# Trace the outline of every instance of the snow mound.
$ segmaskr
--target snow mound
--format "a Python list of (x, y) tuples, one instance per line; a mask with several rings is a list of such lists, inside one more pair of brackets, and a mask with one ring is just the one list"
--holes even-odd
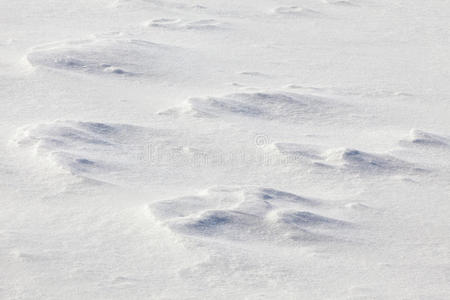
[(153, 215), (172, 230), (180, 234), (210, 238), (215, 238), (238, 241), (262, 241), (274, 243), (290, 241), (304, 242), (309, 241), (319, 241), (330, 240), (332, 236), (336, 237), (339, 229), (350, 226), (348, 222), (326, 217), (309, 211), (320, 206), (319, 202), (290, 193), (269, 188), (253, 187), (216, 187), (194, 196), (190, 196), (157, 202), (150, 205), (150, 209)]
[(90, 40), (59, 42), (33, 48), (27, 57), (28, 60), (32, 66), (42, 66), (53, 69), (82, 72), (94, 74), (104, 74), (136, 76), (146, 76), (159, 77), (164, 76), (170, 73), (176, 77), (178, 72), (173, 71), (182, 69), (175, 63), (184, 57), (184, 53), (178, 48), (141, 40), (127, 40), (103, 38), (95, 38)]
[(393, 173), (405, 171), (419, 171), (419, 169), (414, 167), (414, 165), (410, 163), (386, 154), (374, 154), (361, 151), (354, 149), (341, 148), (339, 149), (334, 149), (327, 151), (324, 155), (325, 163), (345, 170), (354, 171), (362, 173)]
[(279, 93), (240, 93), (232, 94), (222, 97), (193, 98), (189, 99), (185, 105), (162, 112), (159, 114), (180, 115), (189, 115), (197, 117), (210, 118), (237, 118), (235, 119), (249, 118), (286, 121), (302, 121), (314, 117), (318, 118), (323, 117), (327, 118), (331, 116), (342, 107), (328, 99), (322, 97), (281, 92)]
[(295, 6), (281, 6), (276, 8), (273, 11), (274, 13), (283, 16), (293, 16), (298, 17), (302, 16), (307, 17), (315, 16), (319, 14), (320, 13), (312, 9)]
[(412, 129), (409, 134), (409, 139), (405, 142), (408, 142), (416, 145), (431, 146), (449, 146), (450, 144), (450, 140), (447, 138), (438, 135), (423, 131), (415, 129)]
[(160, 130), (141, 127), (125, 124), (110, 124), (90, 122), (70, 121), (58, 121), (51, 123), (23, 127), (18, 130), (15, 141), (18, 146), (33, 149), (36, 155), (50, 158), (57, 166), (73, 174), (88, 177), (123, 170), (124, 167), (138, 160), (134, 156), (138, 147), (135, 143), (144, 140), (153, 141), (154, 143), (163, 145), (168, 143), (168, 134)]
[(325, 3), (338, 6), (349, 7), (353, 7), (358, 5), (349, 0), (326, 0)]
[(372, 210), (374, 209), (364, 203), (358, 202), (350, 202), (352, 203), (347, 203), (345, 206), (345, 208), (352, 210), (361, 211), (365, 211)]
[(154, 19), (150, 21), (145, 22), (143, 26), (169, 29), (180, 29), (182, 26), (182, 21), (181, 19), (173, 18), (157, 18), (159, 19)]
[(151, 10), (160, 9), (179, 9), (183, 11), (190, 10), (195, 10), (204, 9), (205, 7), (201, 5), (190, 4), (183, 1), (153, 0), (114, 0), (111, 6), (115, 8), (129, 8), (142, 10), (146, 10), (153, 9)]
[(162, 18), (158, 19), (154, 19), (143, 24), (148, 27), (167, 29), (172, 30), (196, 30), (201, 31), (220, 30), (225, 29), (224, 25), (220, 22), (214, 19), (203, 19), (192, 21), (184, 21), (180, 19), (166, 18)]
[(202, 20), (187, 22), (183, 27), (189, 30), (213, 30), (224, 29), (223, 25), (218, 21), (214, 19), (202, 19)]
[(72, 121), (54, 121), (56, 122), (45, 124), (40, 124), (33, 126), (28, 126), (24, 127), (19, 130), (21, 138), (17, 139), (20, 145), (36, 145), (41, 149), (85, 149), (87, 145), (106, 147), (116, 145), (125, 138), (129, 137), (130, 133), (138, 131), (141, 127), (123, 124), (110, 124), (90, 122)]
[(327, 169), (331, 172), (336, 171), (350, 173), (358, 173), (362, 175), (376, 175), (406, 173), (419, 173), (427, 171), (414, 164), (387, 154), (370, 153), (350, 148), (335, 148), (327, 149), (322, 146), (316, 145), (278, 142), (268, 145), (264, 150), (279, 158), (283, 162), (288, 163), (290, 166), (320, 168), (322, 171)]

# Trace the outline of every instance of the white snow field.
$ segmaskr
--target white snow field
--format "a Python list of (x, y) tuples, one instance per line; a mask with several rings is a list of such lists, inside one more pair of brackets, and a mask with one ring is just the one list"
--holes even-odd
[(321, 299), (370, 299), (450, 300), (450, 1), (444, 0), (87, 0), (0, 0), (0, 299)]

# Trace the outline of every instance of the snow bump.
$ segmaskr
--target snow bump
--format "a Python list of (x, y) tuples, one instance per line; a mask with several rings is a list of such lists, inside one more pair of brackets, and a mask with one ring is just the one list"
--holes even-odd
[(33, 66), (39, 66), (59, 70), (74, 72), (80, 72), (98, 75), (103, 75), (107, 74), (117, 76), (145, 76), (155, 78), (161, 78), (171, 75), (175, 79), (187, 74), (183, 73), (184, 68), (176, 63), (182, 59), (186, 64), (187, 53), (179, 48), (171, 46), (154, 43), (144, 40), (100, 38), (86, 40), (58, 42), (33, 48), (27, 56), (29, 63)]
[(184, 115), (202, 118), (214, 118), (242, 120), (244, 118), (298, 122), (311, 119), (311, 117), (322, 118), (329, 118), (337, 111), (342, 110), (344, 106), (336, 103), (332, 100), (316, 96), (282, 92), (277, 93), (269, 92), (260, 92), (256, 93), (240, 93), (232, 94), (221, 97), (193, 98), (189, 99), (183, 106), (170, 109), (159, 114), (180, 116)]
[(269, 243), (319, 241), (330, 240), (332, 235), (336, 237), (336, 231), (349, 227), (350, 223), (321, 215), (311, 211), (321, 205), (318, 201), (306, 198), (290, 193), (270, 188), (256, 187), (213, 187), (195, 196), (189, 196), (152, 203), (150, 209), (154, 216), (173, 231), (183, 235), (207, 238), (215, 238), (236, 241), (263, 241)]

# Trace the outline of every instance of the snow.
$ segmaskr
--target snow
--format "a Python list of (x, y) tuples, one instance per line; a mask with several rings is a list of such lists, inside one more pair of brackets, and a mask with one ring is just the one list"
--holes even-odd
[(295, 0), (232, 0), (186, 1), (170, 0), (28, 1), (0, 1), (0, 188), (0, 299), (450, 299), (450, 159), (449, 12), (448, 1)]
[(150, 207), (151, 212), (173, 231), (188, 235), (197, 235), (209, 238), (225, 239), (247, 243), (253, 240), (272, 244), (281, 243), (291, 240), (304, 245), (308, 242), (326, 240), (337, 239), (337, 234), (333, 232), (326, 234), (327, 229), (337, 229), (348, 226), (346, 222), (325, 217), (304, 210), (318, 205), (317, 201), (301, 197), (297, 195), (269, 188), (242, 187), (236, 188), (228, 187), (216, 187), (207, 190), (196, 196), (191, 196), (157, 202)]

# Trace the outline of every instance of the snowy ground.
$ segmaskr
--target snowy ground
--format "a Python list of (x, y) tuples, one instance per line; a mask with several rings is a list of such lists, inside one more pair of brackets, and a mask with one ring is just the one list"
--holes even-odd
[(0, 1), (0, 286), (0, 299), (450, 299), (450, 6), (447, 0), (258, 0), (96, 0)]

